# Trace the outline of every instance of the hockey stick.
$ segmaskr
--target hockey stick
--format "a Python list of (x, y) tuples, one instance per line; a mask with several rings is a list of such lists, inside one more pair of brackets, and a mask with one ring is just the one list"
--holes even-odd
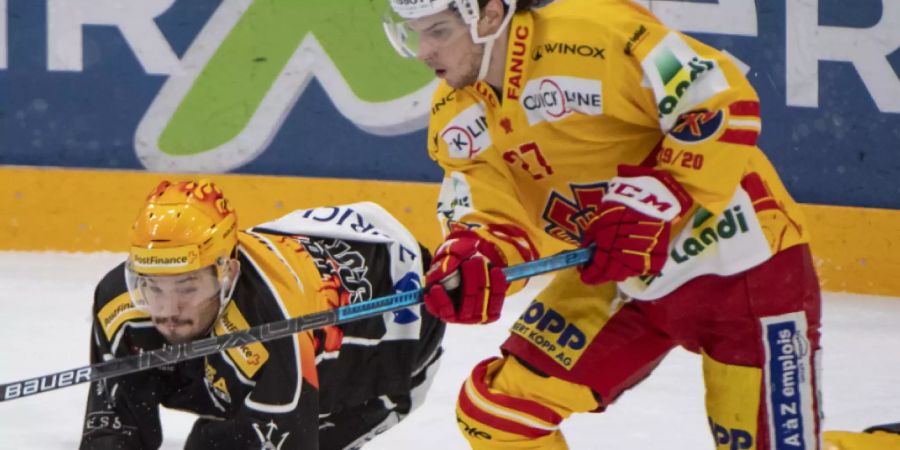
[[(86, 382), (90, 382), (172, 364), (216, 353), (221, 351), (255, 342), (264, 342), (323, 327), (372, 317), (418, 304), (422, 301), (422, 289), (416, 289), (338, 308), (257, 326), (244, 330), (175, 345), (166, 345), (162, 348), (95, 364), (10, 383), (0, 384), (0, 401), (13, 400)], [(505, 268), (503, 272), (509, 282), (546, 273), (588, 262), (593, 250), (587, 248), (563, 252), (559, 254)]]

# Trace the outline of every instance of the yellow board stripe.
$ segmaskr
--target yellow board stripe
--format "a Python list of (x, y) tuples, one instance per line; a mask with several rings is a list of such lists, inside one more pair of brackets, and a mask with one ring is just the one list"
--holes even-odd
[[(155, 174), (146, 172), (58, 169), (0, 166), (0, 250), (65, 251), (93, 252), (98, 251), (127, 251), (127, 232), (140, 204), (161, 179), (180, 180), (189, 176), (181, 174)], [(279, 217), (295, 209), (370, 200), (380, 204), (401, 221), (428, 248), (435, 249), (442, 239), (435, 211), (440, 184), (222, 174), (224, 175), (197, 174), (190, 177), (211, 177), (221, 186), (239, 213), (239, 226), (243, 228)], [(812, 236), (812, 250), (824, 290), (900, 297), (900, 242), (896, 238), (900, 216), (900, 211), (894, 210), (816, 205), (801, 205)], [(562, 247), (542, 249), (542, 254), (550, 254)]]

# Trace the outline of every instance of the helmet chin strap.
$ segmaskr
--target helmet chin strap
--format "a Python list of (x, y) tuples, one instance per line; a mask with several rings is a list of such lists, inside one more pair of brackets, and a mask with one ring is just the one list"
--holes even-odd
[(490, 65), (491, 57), (496, 39), (500, 38), (508, 27), (516, 10), (516, 0), (503, 0), (508, 6), (506, 13), (498, 29), (493, 34), (483, 37), (479, 35), (477, 28), (477, 20), (469, 23), (470, 28), (470, 32), (473, 42), (484, 44), (484, 50), (478, 75), (478, 80), (483, 80), (487, 75)]
[(496, 39), (491, 39), (484, 43), (484, 50), (480, 66), (478, 75), (477, 80), (484, 80), (487, 75), (489, 68), (492, 53)]
[[(230, 300), (236, 287), (238, 278), (240, 274), (240, 265), (237, 263), (234, 273), (230, 273), (222, 277), (222, 287), (221, 285), (218, 294), (219, 300), (219, 310), (217, 318), (221, 316)], [(229, 260), (229, 273), (230, 271), (230, 265), (233, 260)]]

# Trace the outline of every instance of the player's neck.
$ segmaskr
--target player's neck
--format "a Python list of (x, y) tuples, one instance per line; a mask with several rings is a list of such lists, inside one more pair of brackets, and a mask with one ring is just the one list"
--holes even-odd
[(503, 86), (504, 74), (505, 74), (509, 33), (509, 27), (507, 27), (500, 36), (497, 37), (489, 61), (489, 67), (486, 75), (484, 81), (493, 87), (495, 91), (501, 91)]

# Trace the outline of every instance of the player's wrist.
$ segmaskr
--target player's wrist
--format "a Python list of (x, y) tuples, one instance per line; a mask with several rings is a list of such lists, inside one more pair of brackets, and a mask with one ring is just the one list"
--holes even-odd
[(448, 322), (457, 323), (486, 323), (494, 321), (499, 317), (504, 297), (509, 285), (501, 269), (506, 266), (506, 260), (498, 246), (471, 230), (457, 230), (450, 234), (436, 252), (435, 257), (426, 276), (425, 305), (432, 314)]

